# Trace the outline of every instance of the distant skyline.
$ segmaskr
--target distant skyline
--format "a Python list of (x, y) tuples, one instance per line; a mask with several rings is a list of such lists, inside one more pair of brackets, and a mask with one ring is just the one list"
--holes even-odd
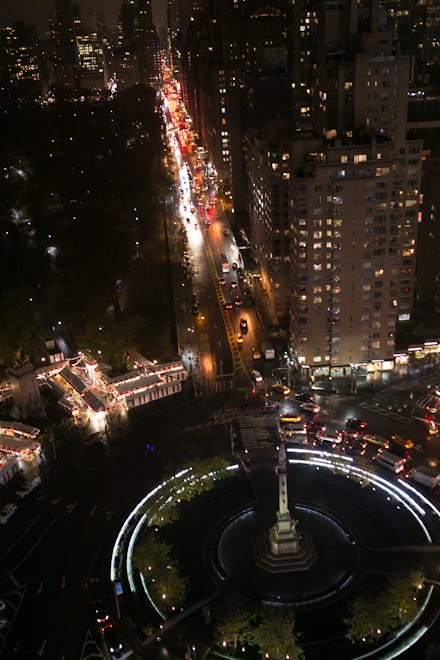
[[(32, 25), (35, 25), (40, 33), (46, 32), (48, 28), (48, 20), (53, 15), (55, 4), (54, 0), (0, 0), (0, 26), (9, 25), (18, 20), (23, 20)], [(104, 13), (106, 24), (109, 27), (116, 24), (121, 5), (121, 0), (75, 0), (83, 13), (93, 10), (96, 10)], [(151, 0), (153, 11), (153, 19), (157, 29), (166, 24), (166, 16), (167, 0)]]

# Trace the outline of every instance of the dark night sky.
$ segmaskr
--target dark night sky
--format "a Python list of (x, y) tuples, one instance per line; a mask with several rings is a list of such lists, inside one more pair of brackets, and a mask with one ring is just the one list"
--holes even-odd
[[(54, 0), (0, 0), (0, 25), (9, 25), (16, 20), (23, 20), (32, 25), (36, 25), (39, 32), (44, 33), (48, 27), (48, 19), (54, 11)], [(115, 25), (121, 4), (121, 0), (74, 0), (84, 14), (90, 10), (95, 10), (104, 12), (107, 27)], [(152, 0), (153, 16), (155, 24), (157, 28), (166, 24), (166, 14), (167, 0)]]

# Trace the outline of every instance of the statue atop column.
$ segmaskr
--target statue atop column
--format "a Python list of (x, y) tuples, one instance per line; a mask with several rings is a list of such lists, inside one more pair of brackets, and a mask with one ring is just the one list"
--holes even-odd
[(270, 529), (270, 540), (272, 552), (279, 554), (298, 553), (300, 545), (300, 540), (296, 531), (297, 521), (292, 518), (288, 506), (287, 473), (287, 464), (285, 443), (284, 439), (281, 439), (278, 454), (278, 468), (279, 496), (279, 505), (277, 513), (277, 523)]
[(313, 540), (309, 534), (297, 534), (298, 521), (292, 517), (289, 509), (287, 475), (287, 458), (285, 440), (281, 435), (278, 453), (278, 464), (277, 468), (279, 496), (275, 525), (254, 541), (254, 548), (256, 563), (266, 571), (274, 573), (307, 570), (318, 558)]

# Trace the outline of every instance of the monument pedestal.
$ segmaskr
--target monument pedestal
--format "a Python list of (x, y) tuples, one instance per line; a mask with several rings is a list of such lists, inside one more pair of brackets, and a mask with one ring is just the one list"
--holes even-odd
[(278, 519), (277, 523), (267, 532), (259, 536), (253, 543), (253, 547), (256, 564), (267, 572), (276, 573), (308, 570), (317, 559), (317, 552), (312, 537), (307, 534), (298, 535), (296, 531), (296, 521), (292, 520), (289, 513), (288, 518)]

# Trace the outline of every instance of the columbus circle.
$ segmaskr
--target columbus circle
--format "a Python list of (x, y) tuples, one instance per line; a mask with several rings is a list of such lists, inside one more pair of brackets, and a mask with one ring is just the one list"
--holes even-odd
[[(162, 513), (172, 505), (181, 506), (177, 520), (168, 524), (181, 571), (188, 579), (193, 600), (185, 606), (193, 610), (214, 601), (225, 586), (238, 595), (258, 604), (290, 609), (294, 614), (305, 658), (393, 658), (416, 651), (420, 642), (436, 622), (438, 614), (436, 585), (440, 585), (440, 512), (433, 503), (405, 479), (386, 478), (365, 462), (346, 455), (302, 447), (288, 447), (285, 451), (284, 471), (278, 452), (278, 461), (249, 467), (244, 463), (227, 466), (228, 478), (216, 480), (216, 473), (200, 474), (188, 468), (165, 480), (145, 495), (126, 519), (118, 534), (112, 553), (110, 575), (116, 597), (137, 610), (139, 616), (155, 622), (146, 632), (148, 638), (170, 629), (184, 613), (181, 608), (165, 608), (162, 598), (152, 589), (148, 570), (140, 571), (132, 558), (148, 529), (157, 529)], [(415, 571), (424, 576), (416, 595), (412, 618), (384, 634), (378, 628), (373, 642), (352, 644), (344, 636), (343, 614), (350, 602), (389, 579), (407, 577)], [(214, 480), (215, 486), (181, 505), (186, 488), (196, 489), (208, 479)], [(210, 652), (221, 657), (246, 657), (245, 648), (228, 656), (218, 639), (218, 649)]]

